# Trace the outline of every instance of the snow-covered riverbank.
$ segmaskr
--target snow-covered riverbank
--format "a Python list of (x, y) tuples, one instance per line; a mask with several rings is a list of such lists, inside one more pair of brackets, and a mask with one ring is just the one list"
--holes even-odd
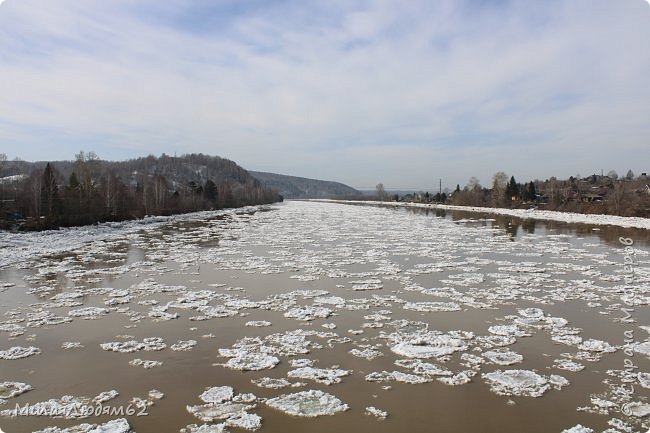
[(154, 230), (162, 225), (177, 221), (198, 220), (242, 212), (250, 212), (269, 207), (269, 205), (261, 205), (239, 208), (197, 212), (167, 216), (152, 216), (137, 220), (118, 222), (109, 222), (91, 225), (36, 232), (0, 232), (0, 269), (11, 264), (22, 262), (27, 258), (44, 255), (57, 254), (75, 250), (88, 242), (114, 239), (118, 237), (123, 237), (141, 230)]
[(512, 216), (524, 219), (532, 219), (547, 220), (571, 223), (576, 223), (598, 225), (609, 225), (630, 228), (650, 229), (650, 219), (637, 217), (625, 217), (609, 215), (595, 214), (580, 214), (576, 213), (529, 209), (512, 209), (500, 208), (480, 207), (434, 204), (394, 202), (337, 200), (317, 199), (316, 201), (349, 204), (379, 205), (384, 206), (426, 208), (435, 209), (454, 210), (495, 214)]

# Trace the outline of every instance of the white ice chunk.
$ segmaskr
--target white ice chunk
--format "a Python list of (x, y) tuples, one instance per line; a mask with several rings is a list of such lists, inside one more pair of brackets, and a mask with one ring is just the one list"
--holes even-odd
[(225, 366), (232, 369), (246, 371), (255, 371), (274, 368), (279, 363), (279, 359), (277, 357), (260, 353), (243, 353), (230, 359), (226, 362)]
[(0, 351), (0, 359), (10, 360), (14, 360), (24, 358), (41, 353), (40, 349), (32, 346), (28, 347), (15, 346), (6, 350)]
[(532, 371), (526, 370), (508, 370), (502, 371), (498, 370), (493, 372), (483, 374), (482, 376), (491, 387), (492, 391), (500, 395), (507, 395), (539, 397), (545, 393), (550, 387), (547, 379), (540, 375)]
[(287, 376), (291, 378), (310, 379), (326, 385), (330, 385), (341, 382), (341, 378), (351, 374), (351, 370), (346, 370), (334, 368), (327, 369), (308, 367), (302, 367), (288, 372)]
[(229, 386), (221, 386), (217, 387), (212, 387), (203, 392), (199, 397), (203, 402), (208, 403), (221, 403), (225, 401), (231, 400), (234, 394), (233, 388)]
[(348, 410), (348, 405), (342, 402), (337, 398), (332, 395), (319, 390), (310, 390), (291, 394), (287, 394), (267, 400), (266, 404), (273, 408), (295, 416), (304, 417), (315, 417), (323, 415), (331, 415)]
[(482, 354), (492, 363), (504, 366), (510, 365), (521, 362), (523, 360), (523, 356), (515, 352), (509, 351), (487, 351)]

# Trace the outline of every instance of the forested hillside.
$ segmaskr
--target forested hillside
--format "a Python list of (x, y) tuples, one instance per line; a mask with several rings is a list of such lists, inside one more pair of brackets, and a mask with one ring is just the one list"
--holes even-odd
[(235, 207), (276, 202), (283, 199), (276, 191), (265, 187), (235, 162), (219, 157), (200, 154), (191, 154), (178, 157), (165, 155), (159, 157), (151, 156), (118, 162), (102, 160), (92, 152), (80, 152), (73, 161), (59, 161), (30, 163), (18, 160), (10, 161), (2, 160), (0, 167), (0, 223), (3, 228), (16, 227), (27, 229), (37, 229), (140, 218), (146, 215), (164, 215), (194, 211)]
[(327, 181), (263, 172), (250, 171), (250, 174), (259, 180), (265, 186), (277, 190), (286, 198), (338, 198), (345, 197), (362, 196), (361, 192), (342, 183)]

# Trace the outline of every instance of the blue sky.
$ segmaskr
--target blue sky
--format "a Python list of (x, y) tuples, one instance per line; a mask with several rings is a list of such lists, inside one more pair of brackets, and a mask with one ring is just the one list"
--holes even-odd
[(72, 159), (78, 150), (93, 150), (104, 159), (124, 159), (137, 156), (199, 152), (230, 158), (249, 169), (335, 180), (362, 188), (382, 182), (388, 187), (433, 189), (440, 177), (450, 188), (476, 175), (486, 186), (496, 171), (504, 171), (520, 180), (588, 174), (615, 169), (620, 173), (650, 171), (650, 6), (645, 0), (497, 1), (312, 1), (180, 0), (152, 1), (7, 0), (0, 4), (0, 152), (27, 160)]

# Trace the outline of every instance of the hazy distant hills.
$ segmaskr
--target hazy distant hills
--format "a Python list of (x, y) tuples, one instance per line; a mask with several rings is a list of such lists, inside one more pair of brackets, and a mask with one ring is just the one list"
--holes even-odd
[[(158, 176), (165, 177), (168, 188), (175, 190), (184, 190), (191, 184), (202, 187), (208, 179), (218, 184), (229, 184), (231, 188), (260, 187), (274, 190), (286, 198), (337, 198), (363, 195), (360, 191), (339, 182), (328, 181), (246, 170), (234, 162), (228, 159), (200, 154), (190, 154), (177, 157), (163, 154), (161, 157), (149, 156), (122, 161), (90, 160), (83, 166), (90, 171), (92, 176), (99, 178), (107, 171), (111, 172), (125, 184), (133, 186), (144, 183), (148, 179)], [(27, 178), (35, 169), (45, 169), (46, 161), (32, 162), (18, 161), (7, 161), (0, 176), (23, 175)], [(59, 183), (64, 185), (74, 170), (79, 171), (79, 164), (72, 161), (51, 161), (51, 163), (60, 175)]]
[(261, 182), (263, 186), (273, 189), (277, 191), (286, 198), (332, 198), (348, 196), (359, 196), (363, 194), (360, 191), (339, 182), (327, 181), (277, 174), (265, 172), (249, 171), (250, 174)]

